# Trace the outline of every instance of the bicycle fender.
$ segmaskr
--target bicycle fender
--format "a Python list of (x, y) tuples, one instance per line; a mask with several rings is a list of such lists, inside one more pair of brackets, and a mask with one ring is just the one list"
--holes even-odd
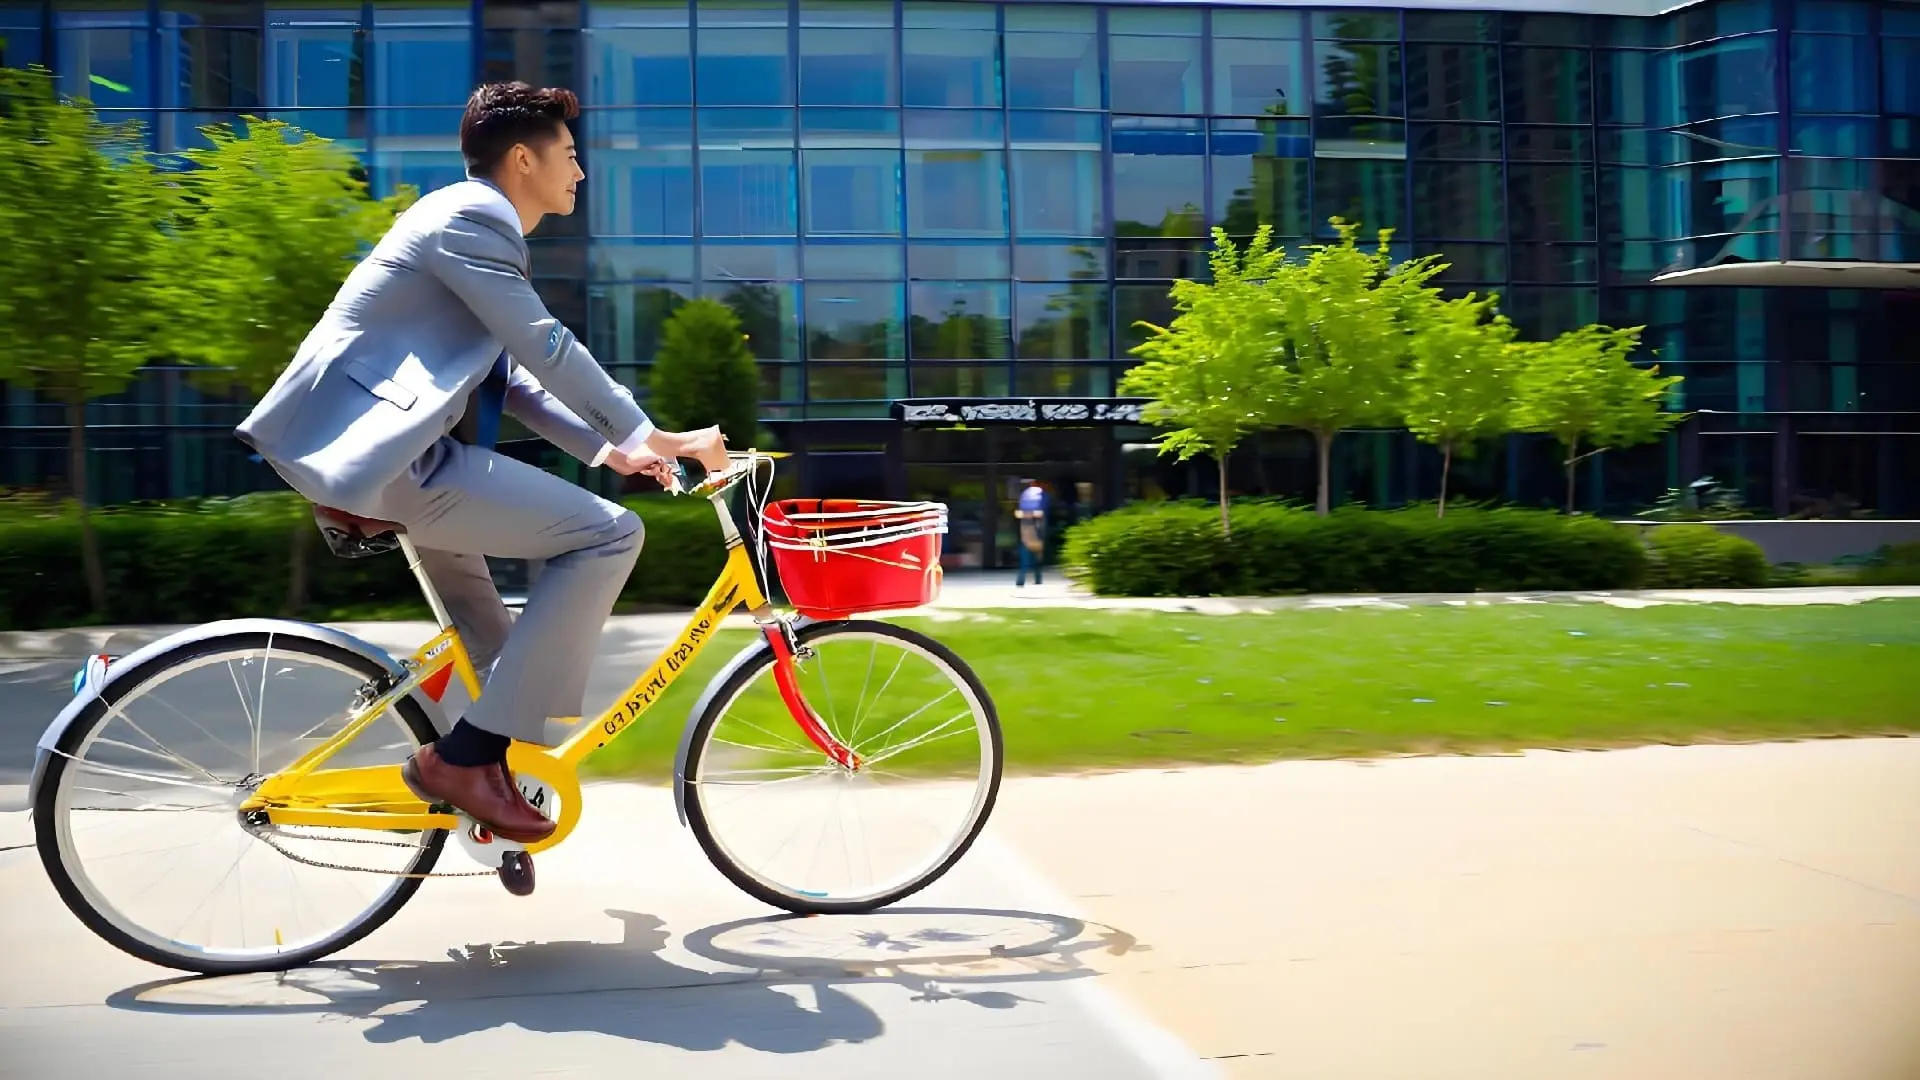
[[(143, 663), (175, 649), (220, 637), (251, 633), (270, 633), (277, 637), (302, 638), (353, 652), (372, 660), (396, 675), (405, 673), (399, 662), (387, 651), (352, 634), (323, 625), (271, 618), (247, 618), (217, 621), (186, 628), (152, 642), (114, 661), (102, 679), (76, 696), (54, 717), (36, 744), (36, 752), (28, 786), (28, 807), (35, 805), (52, 756), (69, 726), (95, 698), (106, 697), (109, 705), (118, 700), (114, 690), (126, 674)], [(416, 692), (413, 696), (437, 719), (437, 704)]]
[(711, 705), (719, 691), (738, 670), (772, 652), (763, 631), (752, 644), (741, 649), (727, 663), (707, 684), (700, 697), (691, 708), (677, 747), (673, 773), (674, 779), (673, 789), (676, 814), (681, 825), (687, 827), (685, 765), (690, 752), (695, 729), (700, 718)]

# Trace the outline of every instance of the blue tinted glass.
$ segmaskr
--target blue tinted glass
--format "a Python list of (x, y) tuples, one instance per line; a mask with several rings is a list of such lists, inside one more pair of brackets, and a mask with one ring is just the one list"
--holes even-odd
[(1404, 116), (1401, 51), (1398, 45), (1348, 44), (1322, 41), (1314, 45), (1317, 73), (1315, 115)]
[(1736, 38), (1670, 53), (1674, 68), (1674, 85), (1677, 92), (1672, 109), (1661, 121), (1672, 124), (1744, 113), (1766, 113), (1775, 111), (1775, 40), (1770, 34)]
[(1232, 115), (1307, 115), (1310, 111), (1304, 71), (1306, 60), (1304, 46), (1296, 41), (1220, 37), (1220, 15), (1216, 13), (1213, 64), (1212, 111)]
[(804, 253), (806, 277), (816, 280), (898, 280), (905, 275), (904, 258), (898, 241), (810, 239), (806, 243)]
[(1590, 121), (1592, 97), (1590, 59), (1586, 50), (1539, 47), (1509, 47), (1505, 51), (1503, 76), (1506, 120), (1533, 123), (1585, 123)]
[(1870, 113), (1876, 110), (1876, 47), (1873, 39), (1852, 36), (1797, 34), (1792, 35), (1790, 63), (1793, 109), (1818, 113)]
[(810, 234), (899, 235), (901, 228), (900, 203), (902, 161), (899, 151), (867, 149), (823, 150), (808, 149), (802, 156), (805, 178), (805, 230)]
[(1360, 235), (1371, 241), (1379, 229), (1394, 229), (1397, 236), (1406, 236), (1406, 162), (1396, 161), (1320, 157), (1313, 162), (1313, 221), (1315, 233), (1325, 236), (1331, 234), (1330, 218), (1337, 216), (1360, 226)]
[(1862, 0), (1796, 0), (1793, 27), (1800, 31), (1816, 31), (1864, 34), (1868, 32), (1870, 20), (1870, 5)]
[(704, 148), (736, 148), (747, 149), (792, 147), (795, 112), (787, 109), (716, 109), (704, 108), (699, 111), (699, 143)]
[(897, 104), (895, 41), (892, 29), (806, 29), (800, 31), (800, 99), (803, 104), (880, 106)]
[(1882, 7), (1881, 15), (1881, 32), (1883, 36), (1920, 37), (1920, 5), (1908, 0), (1897, 0)]
[(602, 364), (631, 363), (651, 363), (658, 350), (665, 323), (694, 292), (690, 283), (661, 283), (657, 284), (613, 284), (588, 286), (589, 349)]
[(1075, 112), (1025, 112), (1015, 111), (1009, 117), (1011, 143), (1016, 148), (1087, 150), (1096, 151), (1102, 149), (1104, 122), (1100, 115)]
[(688, 243), (603, 239), (596, 238), (589, 248), (589, 276), (596, 281), (688, 280), (695, 276), (693, 247)]
[(693, 100), (692, 71), (689, 56), (689, 32), (681, 29), (610, 29), (584, 31), (581, 36), (588, 77), (585, 105), (690, 104)]
[(1096, 151), (1022, 149), (1014, 152), (1012, 164), (1012, 197), (1016, 234), (1023, 236), (1050, 236), (1073, 237), (1099, 235), (1105, 231), (1101, 155)]
[(1672, 45), (1699, 42), (1722, 36), (1768, 30), (1776, 26), (1772, 0), (1714, 0), (1685, 8), (1675, 13), (1671, 21), (1673, 30)]
[(330, 109), (306, 109), (268, 112), (267, 117), (287, 124), (299, 130), (337, 142), (345, 149), (356, 154), (363, 153), (366, 147), (367, 115), (364, 110)]
[(732, 28), (702, 29), (698, 36), (697, 74), (699, 102), (711, 105), (783, 105), (792, 104), (792, 75), (788, 46), (788, 32), (784, 29), (746, 29)]
[(793, 152), (789, 150), (711, 150), (702, 148), (700, 162), (703, 235), (716, 236), (757, 236), (792, 235), (797, 231)]
[(1794, 153), (1818, 156), (1847, 157), (1878, 157), (1878, 138), (1880, 123), (1873, 118), (1845, 118), (1837, 117), (1803, 118), (1795, 117), (1790, 138), (1790, 148)]
[(1015, 245), (1014, 262), (1014, 276), (1022, 280), (1037, 281), (1100, 280), (1108, 277), (1108, 245), (1103, 239), (1052, 240), (1041, 238), (1022, 240)]
[(1594, 170), (1586, 165), (1550, 164), (1509, 165), (1508, 183), (1510, 239), (1518, 241), (1590, 241), (1596, 239)]
[(1293, 121), (1221, 121), (1214, 123), (1211, 142), (1213, 187), (1210, 220), (1227, 228), (1234, 236), (1250, 236), (1261, 224), (1270, 224), (1280, 236), (1305, 236), (1308, 230), (1311, 139), (1305, 122)]
[(1885, 114), (1911, 117), (1920, 114), (1920, 38), (1890, 38), (1882, 41), (1882, 110)]
[(119, 28), (61, 29), (56, 36), (58, 53), (57, 80), (60, 94), (89, 100), (102, 110), (152, 107), (152, 61), (149, 31), (143, 29)]
[(700, 255), (701, 275), (709, 279), (741, 280), (793, 279), (799, 277), (799, 248), (793, 241), (746, 240), (708, 237), (703, 243)]
[(909, 285), (909, 345), (913, 359), (955, 360), (1008, 358), (1011, 353), (1011, 301), (1007, 282), (923, 282)]
[(901, 130), (901, 113), (891, 109), (869, 109), (803, 108), (800, 112), (802, 145), (849, 147), (886, 147), (899, 145)]
[(785, 0), (699, 0), (695, 5), (698, 26), (702, 28), (720, 26), (771, 27), (783, 28), (789, 25), (789, 8)]
[[(997, 106), (1001, 103), (999, 37), (992, 29), (913, 29), (903, 31), (903, 100), (906, 105), (958, 106), (980, 105)], [(991, 26), (991, 10), (985, 8)]]
[(718, 300), (731, 309), (738, 318), (749, 349), (756, 359), (764, 361), (796, 361), (801, 359), (799, 332), (798, 286), (766, 282), (708, 282), (704, 283), (703, 293)]
[(590, 232), (598, 235), (691, 236), (693, 232), (693, 156), (691, 150), (691, 113), (686, 110), (595, 109), (585, 113), (587, 186)]
[[(1406, 80), (1407, 116), (1416, 119), (1439, 120), (1500, 120), (1501, 75), (1499, 50), (1492, 46), (1457, 44), (1420, 44), (1408, 46)], [(1583, 74), (1577, 83), (1584, 109), (1588, 84), (1584, 76), (1587, 59), (1583, 52), (1578, 57)]]
[(1014, 107), (1101, 108), (1102, 100), (1098, 44), (1094, 33), (1036, 33), (1014, 32), (1010, 28), (1004, 39), (1008, 104)]
[(358, 37), (352, 29), (333, 28), (291, 29), (269, 27), (263, 59), (263, 81), (268, 104), (283, 107), (346, 107), (366, 104)]
[(1016, 355), (1022, 359), (1088, 359), (1109, 357), (1107, 291), (1105, 285), (1030, 283), (1017, 286), (1016, 303)]
[(11, 0), (0, 5), (0, 66), (22, 69), (34, 64), (44, 64), (41, 5), (37, 3), (24, 3)]
[(1203, 108), (1202, 42), (1198, 34), (1198, 12), (1177, 11), (1133, 13), (1166, 16), (1192, 16), (1194, 30), (1190, 36), (1161, 33), (1150, 36), (1119, 33), (1117, 26), (1109, 41), (1110, 88), (1109, 95), (1110, 107), (1116, 111), (1177, 114), (1201, 112)]
[(997, 111), (975, 110), (908, 110), (905, 115), (905, 135), (909, 147), (921, 146), (939, 148), (962, 147), (997, 148), (1003, 144), (1004, 115)]
[(374, 65), (373, 89), (375, 105), (464, 105), (472, 89), (473, 47), (471, 30), (462, 29), (396, 27), (379, 29), (373, 32)]
[(1202, 236), (1206, 195), (1205, 172), (1206, 136), (1199, 127), (1130, 126), (1117, 117), (1112, 131), (1113, 153), (1113, 227), (1120, 236)]
[(585, 4), (585, 24), (590, 27), (683, 27), (690, 24), (690, 0), (591, 0)]
[(907, 150), (909, 236), (1007, 236), (1007, 222), (1004, 153), (997, 151), (963, 149), (941, 150)]
[(810, 359), (883, 359), (904, 357), (904, 286), (897, 283), (825, 283), (811, 280), (803, 286), (805, 322), (806, 354)]
[(918, 241), (909, 247), (909, 277), (922, 280), (977, 279), (1006, 278), (1010, 273), (1008, 247), (1003, 241)]

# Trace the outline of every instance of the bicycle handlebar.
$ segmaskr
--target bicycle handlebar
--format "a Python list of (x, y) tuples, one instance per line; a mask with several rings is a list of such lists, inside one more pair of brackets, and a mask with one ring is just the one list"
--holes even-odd
[(688, 487), (686, 467), (675, 460), (675, 483), (667, 490), (674, 495), (691, 494), (709, 496), (734, 484), (745, 477), (759, 461), (770, 459), (772, 455), (753, 450), (728, 452), (730, 465), (720, 472), (707, 474), (698, 484)]

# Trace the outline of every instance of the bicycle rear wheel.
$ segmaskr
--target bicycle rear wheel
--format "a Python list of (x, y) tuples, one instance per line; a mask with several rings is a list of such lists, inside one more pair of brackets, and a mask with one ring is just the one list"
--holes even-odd
[(826, 729), (864, 760), (851, 772), (832, 762), (799, 731), (776, 687), (770, 651), (733, 672), (695, 723), (685, 767), (688, 822), (707, 857), (734, 885), (767, 904), (798, 913), (854, 913), (884, 907), (926, 888), (954, 866), (982, 831), (997, 797), (1002, 771), (1002, 739), (994, 702), (974, 672), (946, 646), (922, 634), (886, 622), (846, 621), (809, 624), (796, 630), (796, 673), (803, 697)]
[[(77, 917), (105, 941), (146, 962), (207, 975), (283, 970), (312, 962), (355, 942), (393, 917), (418, 889), (442, 850), (445, 830), (403, 833), (249, 826), (238, 811), (259, 781), (342, 729), (356, 689), (386, 670), (371, 657), (301, 637), (252, 632), (194, 641), (117, 674), (108, 694), (93, 700), (63, 734), (33, 808), (37, 848), (56, 891)], [(396, 764), (437, 733), (419, 704), (408, 697), (363, 731), (326, 763), (327, 768)], [(289, 851), (329, 864), (317, 866), (288, 857)]]

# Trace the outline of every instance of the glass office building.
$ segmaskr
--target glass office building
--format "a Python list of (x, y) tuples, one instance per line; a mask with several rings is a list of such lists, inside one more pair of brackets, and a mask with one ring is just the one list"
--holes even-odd
[[(4, 64), (47, 63), (68, 92), (147, 125), (162, 152), (191, 144), (198, 125), (250, 111), (299, 123), (360, 153), (376, 191), (458, 180), (457, 116), (475, 81), (510, 78), (577, 89), (586, 182), (577, 214), (543, 224), (534, 241), (538, 288), (620, 379), (642, 388), (666, 318), (686, 298), (711, 295), (738, 311), (762, 365), (763, 415), (795, 457), (785, 470), (807, 492), (939, 497), (953, 504), (963, 561), (1010, 557), (1009, 482), (1027, 474), (1052, 480), (1070, 517), (1151, 492), (1209, 494), (1212, 467), (1172, 467), (1139, 448), (1152, 436), (1114, 392), (1142, 320), (1165, 322), (1171, 279), (1204, 273), (1208, 228), (1325, 238), (1333, 214), (1394, 231), (1399, 254), (1445, 253), (1451, 289), (1495, 290), (1525, 332), (1543, 336), (1584, 323), (1642, 324), (1697, 416), (1662, 444), (1596, 458), (1582, 472), (1584, 507), (1628, 511), (1706, 472), (1763, 509), (1920, 515), (1920, 2), (1909, 0), (1712, 0), (1656, 15), (1653, 0), (1512, 3), (1519, 11), (1341, 5), (840, 0), (474, 0), (282, 5), (216, 0), (0, 1)], [(162, 369), (93, 409), (97, 488), (117, 498), (242, 490), (272, 482), (228, 434), (245, 403), (209, 399)], [(1339, 497), (1378, 504), (1432, 496), (1439, 461), (1401, 432), (1357, 432), (1337, 442)], [(1549, 503), (1561, 484), (1551, 448), (1519, 437), (1455, 470), (1467, 494)], [(10, 389), (0, 485), (44, 482), (63, 471), (58, 412)], [(1236, 489), (1311, 494), (1311, 444), (1281, 433), (1235, 458)]]

